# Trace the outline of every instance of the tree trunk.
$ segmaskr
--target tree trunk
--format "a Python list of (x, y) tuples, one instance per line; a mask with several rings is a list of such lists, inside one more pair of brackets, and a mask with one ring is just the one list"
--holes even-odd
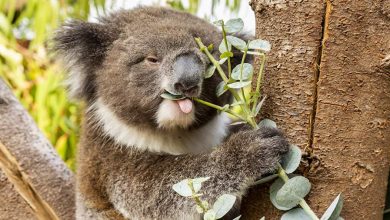
[[(320, 217), (338, 193), (342, 193), (345, 199), (342, 215), (345, 219), (382, 219), (386, 192), (387, 178), (389, 170), (390, 120), (390, 73), (389, 69), (390, 59), (390, 0), (355, 1), (351, 0), (317, 1), (302, 0), (286, 1), (252, 0), (251, 5), (255, 12), (257, 21), (256, 34), (258, 38), (269, 40), (274, 47), (268, 57), (265, 77), (264, 92), (269, 98), (266, 103), (265, 116), (275, 120), (280, 128), (284, 130), (292, 143), (299, 145), (306, 153), (301, 170), (312, 182), (312, 189), (308, 198), (309, 204), (316, 214)], [(275, 220), (280, 213), (269, 202), (268, 189), (252, 189), (244, 204), (246, 219), (259, 219), (262, 215)]]
[(23, 108), (4, 83), (0, 78), (0, 185), (0, 219), (54, 219), (58, 218), (67, 220), (74, 219), (74, 184), (73, 175), (60, 158), (47, 140), (38, 129), (33, 120)]

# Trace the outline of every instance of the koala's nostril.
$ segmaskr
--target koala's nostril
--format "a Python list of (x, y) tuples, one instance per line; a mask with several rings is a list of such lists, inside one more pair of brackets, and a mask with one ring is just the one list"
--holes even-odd
[(178, 82), (174, 84), (174, 89), (179, 92), (183, 92), (185, 89), (185, 88), (182, 83)]
[(189, 84), (185, 84), (181, 82), (176, 82), (178, 83), (174, 83), (174, 89), (178, 92), (188, 97), (193, 97), (198, 95), (199, 90), (199, 86), (197, 85)]

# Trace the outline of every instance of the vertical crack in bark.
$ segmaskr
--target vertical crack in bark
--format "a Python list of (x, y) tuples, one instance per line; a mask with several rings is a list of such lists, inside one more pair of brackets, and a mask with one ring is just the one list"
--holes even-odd
[(32, 209), (36, 216), (40, 220), (60, 220), (48, 203), (42, 199), (29, 181), (27, 174), (24, 173), (22, 169), (19, 165), (16, 159), (0, 141), (0, 167), (9, 180), (14, 186), (17, 191), (23, 198)]
[(323, 55), (323, 51), (325, 47), (325, 42), (327, 41), (328, 37), (329, 19), (332, 7), (330, 0), (326, 0), (324, 10), (324, 14), (322, 22), (322, 32), (320, 42), (320, 44), (316, 58), (315, 67), (314, 77), (313, 96), (313, 106), (310, 117), (308, 132), (308, 143), (305, 151), (307, 154), (306, 161), (307, 159), (308, 166), (305, 172), (306, 173), (315, 168), (319, 166), (319, 161), (317, 157), (313, 153), (314, 126), (316, 117), (317, 109), (318, 97), (318, 83), (321, 71), (321, 63)]

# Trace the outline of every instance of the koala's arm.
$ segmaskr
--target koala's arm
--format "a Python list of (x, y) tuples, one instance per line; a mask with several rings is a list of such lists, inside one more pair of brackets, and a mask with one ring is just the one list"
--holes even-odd
[(282, 154), (288, 151), (288, 143), (281, 133), (277, 129), (267, 128), (258, 131), (246, 130), (242, 130), (233, 134), (222, 144), (210, 153), (206, 154), (192, 155), (156, 155), (150, 154), (137, 159), (139, 164), (134, 172), (136, 175), (129, 177), (132, 188), (137, 188), (139, 195), (151, 207), (163, 207), (153, 211), (156, 216), (172, 216), (171, 210), (182, 210), (186, 213), (193, 211), (187, 209), (195, 207), (192, 200), (180, 196), (172, 190), (172, 185), (186, 178), (207, 177), (211, 178), (203, 184), (202, 188), (203, 198), (213, 203), (217, 197), (224, 193), (230, 193), (236, 195), (240, 199), (249, 185), (264, 174), (275, 171)]

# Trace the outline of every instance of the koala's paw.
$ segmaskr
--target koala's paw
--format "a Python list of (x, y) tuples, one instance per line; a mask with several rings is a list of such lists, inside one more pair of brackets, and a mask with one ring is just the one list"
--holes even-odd
[(248, 164), (250, 164), (254, 175), (255, 180), (265, 174), (274, 172), (277, 168), (278, 161), (280, 162), (283, 155), (288, 152), (289, 148), (289, 144), (287, 140), (281, 131), (275, 128), (270, 128), (266, 127), (260, 129), (256, 131), (251, 132), (248, 136), (249, 140), (248, 146), (246, 147), (248, 158)]

